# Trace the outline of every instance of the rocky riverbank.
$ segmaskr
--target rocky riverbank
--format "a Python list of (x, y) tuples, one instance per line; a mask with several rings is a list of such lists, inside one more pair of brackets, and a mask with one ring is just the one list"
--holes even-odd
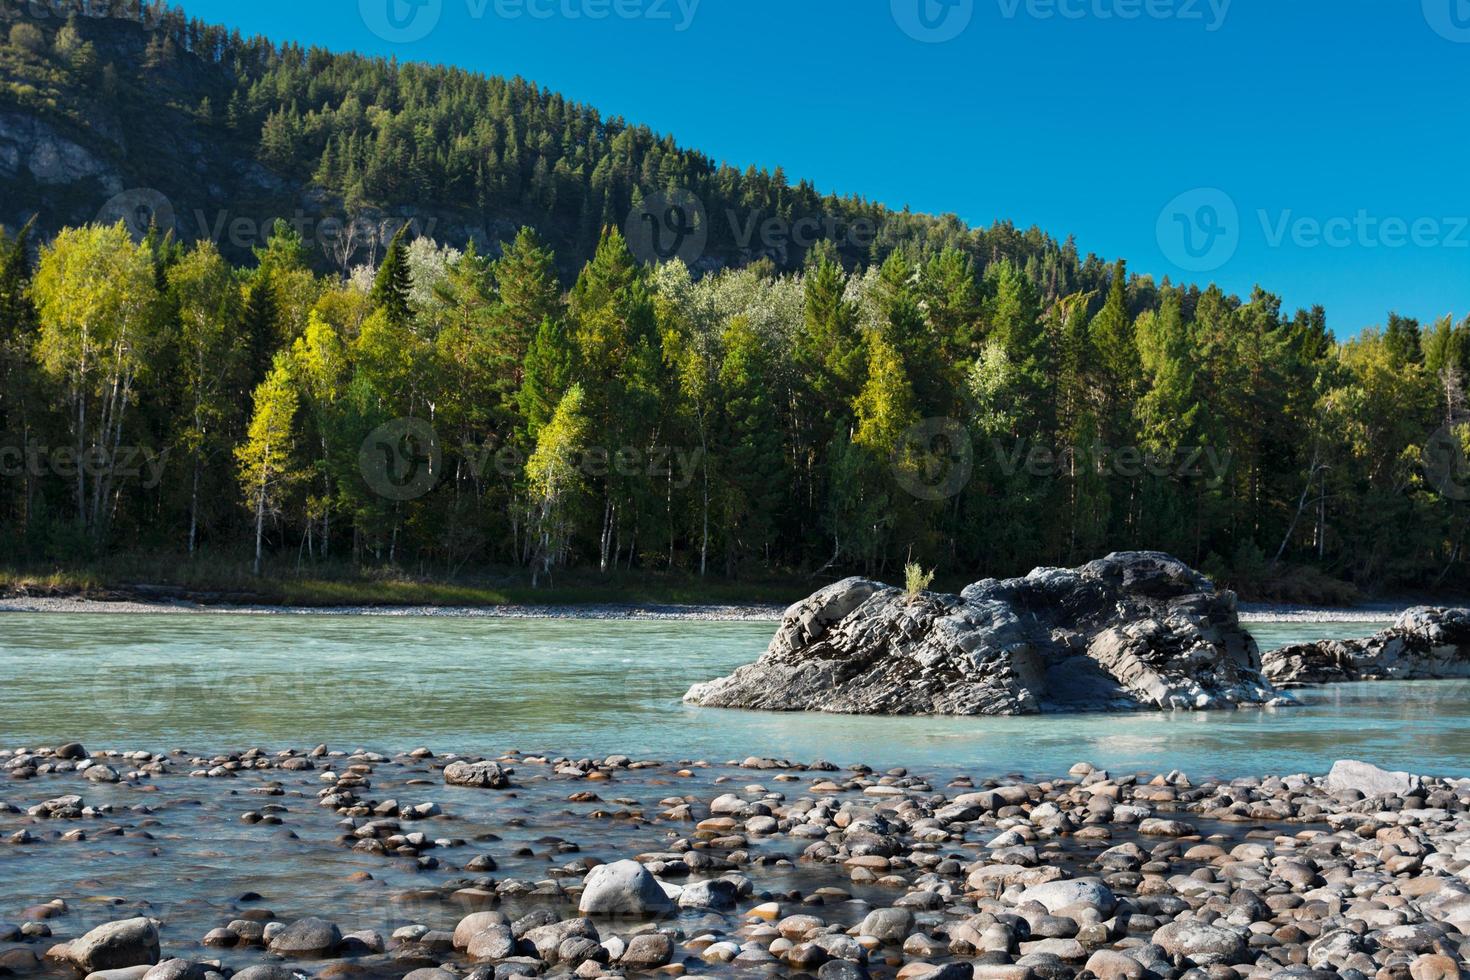
[(1292, 703), (1263, 677), (1257, 643), (1239, 622), (1235, 597), (1173, 557), (1157, 552), (1116, 553), (1076, 569), (1041, 568), (1020, 579), (978, 581), (958, 595), (912, 594), (861, 577), (843, 580), (790, 607), (764, 656), (727, 677), (692, 686), (684, 700), (700, 706), (788, 711), (803, 710), (853, 714), (1015, 715), (1065, 711), (1213, 709)]
[(815, 975), (822, 980), (1036, 978), (1458, 977), (1470, 944), (1470, 784), (1342, 762), (1325, 773), (1220, 780), (1101, 771), (1083, 762), (1052, 778), (875, 770), (760, 758), (722, 764), (561, 758), (514, 753), (490, 759), (411, 753), (253, 750), (217, 755), (90, 752), (75, 744), (0, 752), (0, 973), (121, 980), (289, 980), (293, 977), (438, 980), (659, 973)]

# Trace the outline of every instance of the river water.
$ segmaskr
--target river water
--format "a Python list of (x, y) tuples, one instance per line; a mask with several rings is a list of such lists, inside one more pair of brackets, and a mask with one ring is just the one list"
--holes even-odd
[[(1386, 767), (1470, 777), (1470, 682), (1341, 685), (1301, 693), (1302, 707), (1231, 712), (986, 718), (878, 718), (729, 711), (688, 707), (679, 700), (690, 683), (718, 676), (759, 656), (774, 629), (770, 623), (462, 619), (389, 617), (58, 614), (0, 614), (0, 748), (81, 739), (89, 748), (212, 751), (330, 744), (333, 748), (399, 751), (421, 745), (437, 750), (489, 754), (514, 749), (580, 756), (622, 753), (644, 758), (729, 760), (754, 755), (888, 766), (939, 767), (981, 774), (1057, 774), (1081, 760), (1114, 769), (1164, 771), (1177, 768), (1202, 777), (1327, 770), (1336, 758), (1361, 758)], [(1252, 624), (1263, 649), (1309, 638), (1363, 636), (1380, 627), (1372, 623)]]

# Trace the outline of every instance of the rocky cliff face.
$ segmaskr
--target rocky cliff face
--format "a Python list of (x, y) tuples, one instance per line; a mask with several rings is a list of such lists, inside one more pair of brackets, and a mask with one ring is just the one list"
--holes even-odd
[(684, 700), (702, 706), (864, 714), (1012, 715), (1054, 711), (1230, 708), (1238, 705), (1289, 703), (1260, 675), (1260, 655), (1253, 638), (1238, 624), (1233, 593), (1216, 591), (1209, 581), (1169, 555), (1143, 552), (1114, 554), (1077, 569), (1038, 569), (1021, 579), (977, 581), (957, 596), (925, 594), (911, 600), (900, 590), (858, 577), (839, 582), (790, 607), (764, 656), (727, 677), (692, 687)]
[(1391, 627), (1363, 640), (1327, 641), (1293, 645), (1270, 652), (1264, 658), (1264, 673), (1277, 687), (1290, 688), (1326, 683), (1383, 680), (1414, 680), (1470, 678), (1470, 610), (1421, 607), (1405, 611)]

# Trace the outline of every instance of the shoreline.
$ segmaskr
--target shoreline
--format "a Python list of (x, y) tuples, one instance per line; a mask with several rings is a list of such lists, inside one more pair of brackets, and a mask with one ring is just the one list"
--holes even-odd
[[(382, 605), (303, 606), (293, 605), (206, 603), (181, 599), (150, 599), (138, 598), (100, 599), (72, 596), (0, 596), (0, 612), (66, 614), (159, 614), (398, 617), (634, 621), (779, 622), (786, 606), (770, 604), (587, 603), (545, 605), (512, 604), (496, 606)], [(1433, 603), (1396, 602), (1369, 604), (1348, 609), (1260, 603), (1240, 603), (1239, 616), (1241, 623), (1390, 623), (1404, 611), (1416, 605)]]
[(626, 621), (778, 622), (785, 607), (772, 605), (712, 604), (593, 603), (569, 605), (438, 606), (420, 605), (388, 606), (351, 605), (311, 607), (307, 606), (208, 604), (179, 600), (152, 600), (132, 599), (106, 600), (72, 597), (0, 597), (0, 613), (175, 615), (315, 616), (341, 617), (531, 619)]

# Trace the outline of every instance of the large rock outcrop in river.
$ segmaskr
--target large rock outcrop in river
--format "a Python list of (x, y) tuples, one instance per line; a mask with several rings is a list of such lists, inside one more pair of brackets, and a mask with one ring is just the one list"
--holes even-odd
[(1260, 654), (1253, 638), (1239, 625), (1233, 592), (1217, 592), (1211, 582), (1176, 559), (1158, 552), (1117, 553), (1074, 570), (1042, 568), (1020, 579), (977, 581), (958, 596), (926, 594), (910, 600), (903, 591), (855, 577), (823, 589), (787, 610), (780, 628), (763, 657), (729, 676), (692, 687), (684, 699), (700, 706), (861, 714), (1015, 715), (1054, 711), (1226, 708), (1244, 704), (1289, 703), (1260, 675)]
[(1329, 640), (1298, 644), (1272, 651), (1264, 656), (1264, 673), (1276, 686), (1291, 688), (1336, 682), (1470, 678), (1470, 609), (1419, 607), (1405, 611), (1391, 627), (1365, 639), (1341, 641)]

